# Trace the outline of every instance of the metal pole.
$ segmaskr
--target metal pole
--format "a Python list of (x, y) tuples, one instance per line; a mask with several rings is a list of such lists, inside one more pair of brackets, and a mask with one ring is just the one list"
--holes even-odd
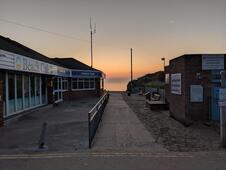
[[(223, 147), (226, 147), (226, 108), (225, 106), (221, 106), (220, 109), (220, 128), (221, 142)], [(225, 80), (225, 71), (221, 71), (221, 87), (224, 88), (226, 87)]]
[(133, 74), (133, 49), (131, 47), (131, 90), (132, 92), (132, 88)]
[(92, 36), (93, 34), (92, 29), (90, 33), (91, 33), (91, 68), (93, 68), (93, 45), (92, 38), (93, 40)]

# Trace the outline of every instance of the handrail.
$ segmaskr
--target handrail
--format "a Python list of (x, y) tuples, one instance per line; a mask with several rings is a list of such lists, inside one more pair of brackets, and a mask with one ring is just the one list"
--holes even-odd
[(90, 113), (94, 112), (93, 111), (99, 104), (103, 99), (104, 98), (105, 98), (107, 94), (108, 96), (108, 92), (106, 92), (97, 103), (89, 112)]
[[(89, 112), (88, 114), (91, 114), (93, 111), (94, 113), (95, 114), (91, 115), (90, 120), (94, 120), (93, 119), (101, 106), (104, 102), (108, 95), (108, 92), (106, 92), (97, 103)], [(94, 111), (95, 109), (95, 113)]]
[(100, 122), (106, 105), (108, 101), (109, 95), (109, 94), (110, 93), (106, 92), (97, 103), (88, 113), (88, 119), (89, 135), (89, 147), (90, 149), (92, 145), (92, 141), (95, 135)]

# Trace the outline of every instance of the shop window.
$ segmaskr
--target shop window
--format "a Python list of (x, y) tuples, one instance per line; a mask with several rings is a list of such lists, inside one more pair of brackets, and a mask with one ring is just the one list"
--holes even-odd
[(17, 101), (17, 111), (22, 110), (23, 108), (23, 88), (22, 79), (22, 75), (16, 75), (16, 84), (17, 88), (16, 86)]
[(35, 93), (35, 101), (36, 105), (39, 105), (40, 103), (40, 96), (41, 98), (40, 93), (40, 77), (36, 77), (35, 80), (36, 78), (36, 84), (35, 88), (36, 86)]
[(77, 79), (72, 79), (72, 89), (78, 89), (78, 83)]
[(63, 85), (62, 89), (64, 90), (68, 90), (68, 78), (63, 78), (62, 81), (62, 85)]
[[(6, 96), (6, 108), (7, 108), (6, 112), (6, 116), (8, 116), (12, 115), (29, 108), (30, 107), (37, 106), (41, 104), (45, 104), (47, 102), (46, 97), (46, 83), (45, 79), (42, 79), (43, 81), (41, 82), (41, 77), (39, 76), (31, 76), (19, 74), (6, 74), (6, 84), (8, 84)], [(43, 93), (44, 99), (41, 99), (41, 93)], [(41, 90), (41, 89), (41, 84), (43, 88), (43, 90)]]
[(85, 89), (89, 89), (90, 87), (90, 79), (84, 79), (84, 87)]
[(54, 78), (53, 83), (53, 90), (57, 90), (58, 88), (58, 82), (57, 78)]
[(15, 75), (13, 74), (8, 74), (8, 98), (9, 108), (8, 106), (9, 110), (9, 113), (11, 113), (15, 112)]
[(95, 88), (95, 79), (90, 79), (90, 88), (93, 89)]
[(84, 80), (82, 79), (78, 79), (78, 89), (83, 89), (84, 87)]
[(46, 79), (47, 78), (43, 77), (41, 79), (41, 87), (42, 93), (41, 91), (42, 95), (42, 104), (46, 104), (47, 102), (46, 88), (47, 82), (46, 84)]
[(30, 104), (29, 98), (30, 94), (29, 89), (29, 76), (24, 76), (24, 104), (25, 108), (28, 108)]
[(91, 90), (95, 89), (95, 79), (83, 78), (85, 79), (77, 78), (73, 78), (72, 81), (72, 89), (75, 90)]
[(30, 99), (31, 103), (31, 106), (34, 106), (35, 104), (35, 76), (30, 76), (30, 86), (31, 100)]

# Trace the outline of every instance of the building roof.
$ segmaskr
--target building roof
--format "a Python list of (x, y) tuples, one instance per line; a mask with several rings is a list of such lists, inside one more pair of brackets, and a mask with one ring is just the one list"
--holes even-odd
[(4, 37), (0, 35), (0, 50), (3, 50), (17, 54), (27, 57), (37, 60), (45, 62), (56, 65), (60, 65), (59, 64), (55, 62), (46, 56), (35, 51), (9, 38)]
[(59, 63), (62, 66), (70, 69), (83, 70), (87, 70), (100, 71), (87, 65), (73, 58), (53, 58), (52, 60), (55, 62)]
[(27, 57), (37, 60), (63, 67), (70, 69), (83, 70), (87, 70), (100, 71), (87, 65), (73, 58), (48, 58), (48, 57), (25, 46), (11, 39), (0, 35), (0, 50), (3, 50), (17, 54)]

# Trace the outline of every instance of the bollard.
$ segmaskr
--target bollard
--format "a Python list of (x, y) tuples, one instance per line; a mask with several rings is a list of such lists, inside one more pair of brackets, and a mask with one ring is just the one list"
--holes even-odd
[(48, 150), (48, 146), (46, 144), (46, 134), (47, 124), (45, 121), (42, 126), (42, 129), (40, 137), (38, 144), (38, 150)]

